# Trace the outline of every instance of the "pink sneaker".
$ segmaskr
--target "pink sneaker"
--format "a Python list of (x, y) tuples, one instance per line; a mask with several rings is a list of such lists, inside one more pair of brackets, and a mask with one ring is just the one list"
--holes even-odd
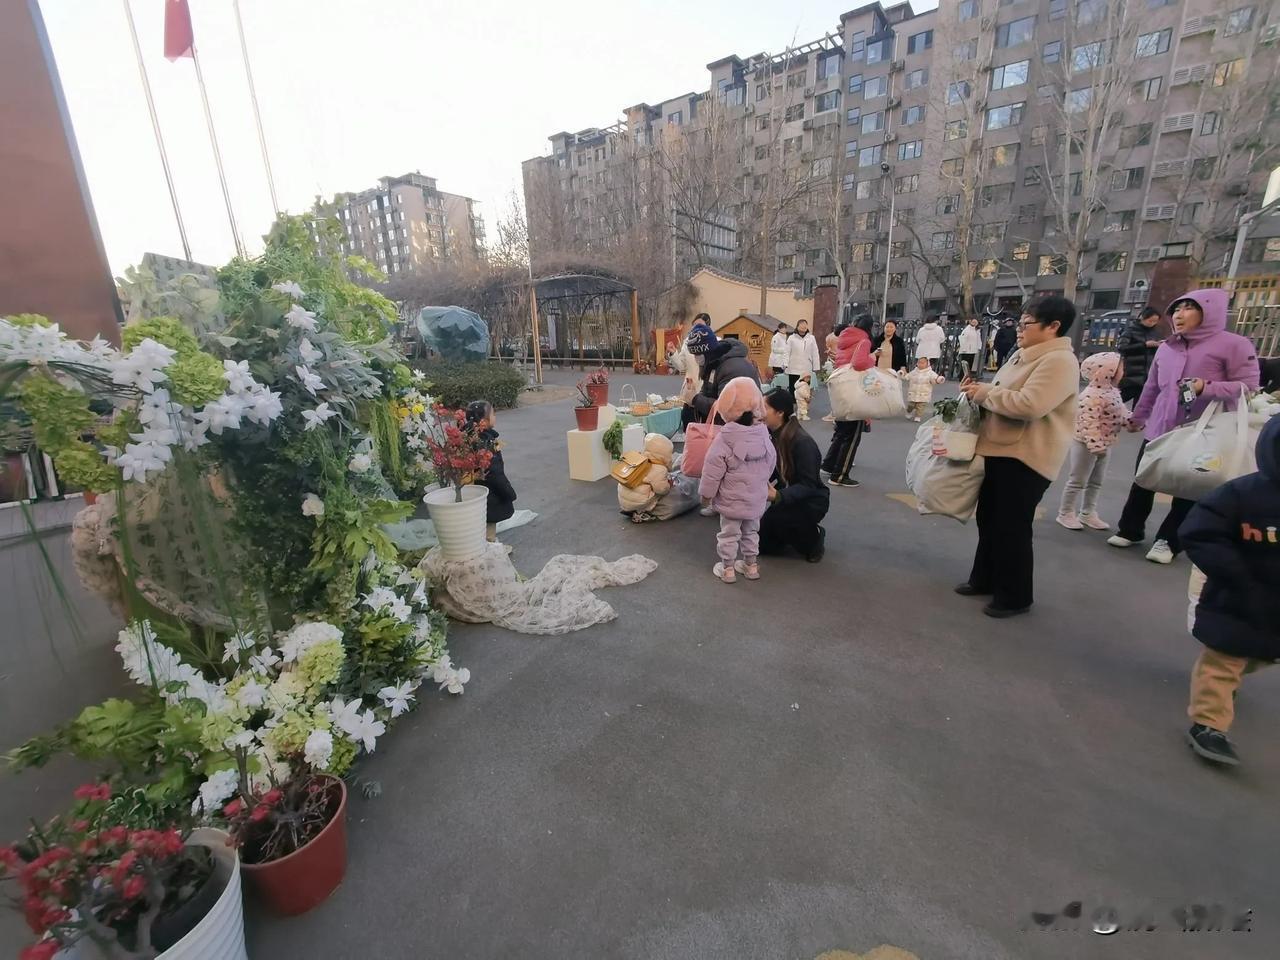
[(1095, 513), (1080, 515), (1080, 521), (1084, 526), (1094, 530), (1105, 530), (1110, 529), (1110, 524), (1103, 520)]
[(727, 584), (731, 584), (736, 582), (736, 578), (735, 571), (733, 567), (726, 568), (721, 562), (717, 562), (713, 568), (713, 574), (723, 582)]
[(1060, 513), (1056, 518), (1056, 522), (1065, 528), (1072, 530), (1079, 530), (1083, 529), (1083, 525), (1080, 519), (1073, 513)]
[(754, 581), (760, 579), (758, 564), (755, 561), (749, 564), (740, 559), (735, 561), (734, 565), (734, 569), (737, 573), (741, 573), (746, 579)]

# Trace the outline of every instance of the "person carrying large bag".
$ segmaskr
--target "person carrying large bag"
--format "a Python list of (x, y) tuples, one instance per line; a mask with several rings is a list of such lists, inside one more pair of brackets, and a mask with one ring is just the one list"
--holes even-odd
[(827, 383), (836, 420), (833, 438), (820, 467), (830, 475), (830, 484), (840, 487), (856, 487), (860, 483), (850, 476), (864, 427), (864, 418), (845, 415), (837, 407), (837, 392), (840, 388), (838, 378), (871, 370), (874, 364), (871, 354), (870, 332), (872, 321), (869, 315), (861, 315), (852, 324), (838, 328), (835, 367)]

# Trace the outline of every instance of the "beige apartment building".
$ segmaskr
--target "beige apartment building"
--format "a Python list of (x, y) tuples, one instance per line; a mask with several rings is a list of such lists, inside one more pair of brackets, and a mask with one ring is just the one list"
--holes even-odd
[(330, 202), (317, 202), (315, 213), (338, 218), (347, 232), (342, 252), (363, 256), (391, 276), (439, 261), (465, 261), (484, 257), (484, 226), (475, 200), (439, 190), (435, 178), (413, 172), (401, 176), (381, 178), (377, 187), (355, 193), (338, 193)]
[[(1260, 207), (1269, 172), (1280, 163), (1280, 7), (1260, 0), (943, 0), (938, 9), (916, 14), (909, 4), (868, 4), (841, 15), (831, 33), (777, 54), (733, 55), (709, 62), (709, 90), (631, 107), (612, 126), (551, 135), (551, 154), (524, 162), (532, 255), (607, 248), (628, 231), (652, 236), (678, 279), (705, 265), (768, 281), (794, 283), (802, 295), (825, 283), (838, 284), (843, 299), (905, 318), (1017, 303), (1034, 294), (1071, 289), (1080, 308), (1106, 310), (1143, 303), (1156, 262), (1187, 257), (1193, 276), (1223, 274), (1241, 216)], [(1255, 219), (1239, 271), (1240, 276), (1280, 274), (1280, 215)]]

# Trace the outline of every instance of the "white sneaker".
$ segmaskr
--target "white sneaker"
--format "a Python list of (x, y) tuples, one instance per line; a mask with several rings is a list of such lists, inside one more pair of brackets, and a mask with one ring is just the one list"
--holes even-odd
[(760, 580), (760, 575), (757, 563), (751, 563), (749, 566), (742, 558), (734, 561), (734, 570), (744, 576), (749, 580)]
[(699, 511), (700, 515), (706, 517), (714, 516), (716, 512), (713, 506), (709, 505), (700, 508)]
[(1112, 546), (1120, 548), (1127, 548), (1141, 542), (1140, 540), (1132, 540), (1118, 534), (1108, 537), (1107, 543)]
[(1065, 528), (1072, 530), (1082, 530), (1084, 525), (1075, 513), (1060, 513), (1056, 518), (1056, 522)]
[(1087, 514), (1082, 514), (1079, 518), (1082, 524), (1089, 529), (1098, 530), (1106, 530), (1110, 528), (1110, 525), (1099, 517), (1096, 513), (1089, 513)]
[(713, 567), (712, 573), (724, 583), (731, 584), (736, 582), (736, 575), (733, 567), (726, 568), (722, 562), (717, 562)]
[(1163, 564), (1171, 564), (1175, 558), (1174, 554), (1166, 540), (1160, 539), (1155, 541), (1151, 549), (1146, 555), (1146, 559), (1153, 562)]

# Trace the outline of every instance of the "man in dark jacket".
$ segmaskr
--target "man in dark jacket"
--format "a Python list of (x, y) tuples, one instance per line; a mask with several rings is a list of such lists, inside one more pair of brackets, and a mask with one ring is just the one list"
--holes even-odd
[(724, 386), (730, 381), (738, 377), (748, 377), (759, 386), (759, 373), (757, 367), (749, 358), (746, 344), (734, 338), (717, 339), (708, 330), (705, 336), (699, 335), (699, 331), (696, 327), (687, 340), (687, 350), (699, 360), (703, 377), (702, 390), (691, 399), (691, 405), (700, 420), (705, 421)]
[(1016, 349), (1018, 333), (1013, 318), (1006, 317), (996, 331), (993, 342), (997, 358), (997, 366), (1002, 368), (1008, 356)]
[(1126, 403), (1134, 401), (1140, 396), (1154, 356), (1161, 342), (1156, 331), (1161, 319), (1161, 313), (1153, 307), (1146, 307), (1138, 319), (1133, 320), (1117, 340), (1117, 349), (1124, 361), (1124, 373), (1119, 385), (1122, 398)]
[(1206, 646), (1193, 668), (1188, 714), (1193, 722), (1188, 734), (1189, 745), (1199, 756), (1215, 762), (1234, 765), (1240, 761), (1226, 735), (1233, 720), (1234, 696), (1244, 674), (1280, 659), (1280, 491), (1280, 417), (1272, 417), (1262, 429), (1256, 448), (1258, 472), (1227, 482), (1196, 504), (1179, 530), (1180, 541), (1205, 580), (1192, 614), (1192, 634)]

